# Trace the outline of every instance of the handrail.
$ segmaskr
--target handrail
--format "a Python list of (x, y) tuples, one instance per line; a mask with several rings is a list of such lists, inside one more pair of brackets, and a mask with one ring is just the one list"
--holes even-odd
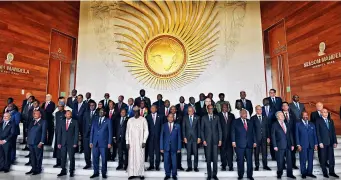
[[(328, 110), (328, 113), (329, 111), (331, 115), (332, 114), (339, 116), (339, 112), (332, 110), (331, 110), (327, 107), (323, 106), (324, 108)], [(316, 106), (317, 103), (313, 102), (303, 102), (303, 104), (307, 104), (311, 106)]]

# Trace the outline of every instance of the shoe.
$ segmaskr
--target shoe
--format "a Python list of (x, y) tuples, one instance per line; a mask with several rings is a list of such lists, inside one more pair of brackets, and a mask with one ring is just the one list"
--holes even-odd
[(27, 175), (34, 173), (33, 172), (33, 170), (29, 170), (31, 171), (24, 173)]
[(25, 158), (29, 158), (30, 156), (30, 154), (26, 155), (25, 154)]
[(265, 170), (271, 171), (271, 168), (270, 168), (267, 166), (262, 168)]
[(179, 167), (178, 170), (183, 171), (185, 170), (181, 167)]
[(70, 177), (74, 177), (74, 172), (70, 172), (70, 176), (69, 174)]
[(19, 144), (23, 145), (27, 143), (26, 142), (24, 141)]
[(135, 177), (136, 176), (131, 176), (127, 179), (134, 179)]
[(170, 177), (171, 176), (166, 176), (164, 179), (164, 180), (168, 180)]
[(306, 179), (306, 175), (302, 175), (302, 179)]
[(259, 171), (259, 167), (255, 167), (255, 171)]
[(187, 167), (186, 172), (188, 172), (192, 171), (192, 168), (188, 168)]
[(244, 178), (239, 176), (238, 178), (239, 180)]
[(328, 174), (324, 174), (323, 177), (328, 178), (329, 178), (329, 175)]
[(328, 175), (336, 178), (340, 178), (339, 177), (338, 175), (334, 173), (331, 173)]
[(177, 176), (173, 176), (172, 178), (173, 180), (177, 180), (178, 179)]
[(123, 168), (124, 167), (120, 165), (115, 169), (118, 170), (122, 170)]
[(209, 176), (205, 179), (210, 180), (211, 180), (211, 177)]
[(107, 178), (107, 175), (106, 174), (102, 174), (102, 178), (105, 179)]
[(221, 169), (222, 171), (226, 171), (226, 167), (222, 167)]
[(296, 179), (297, 178), (293, 175), (289, 175), (291, 176), (287, 176), (287, 177), (292, 179)]
[(28, 151), (29, 149), (30, 148), (26, 147), (21, 150), (25, 151)]
[(160, 171), (160, 168), (158, 167), (155, 168), (156, 171)]
[(313, 178), (318, 178), (314, 175), (312, 174), (308, 174), (305, 176)]
[(254, 178), (252, 177), (248, 177), (249, 180), (254, 180)]
[(151, 165), (148, 169), (147, 167), (147, 171), (150, 171), (154, 169), (153, 165), (152, 167)]
[(127, 170), (127, 166), (126, 167), (125, 165), (124, 170)]
[(94, 178), (99, 177), (99, 174), (92, 174), (94, 175), (90, 176), (90, 178)]
[(57, 164), (52, 167), (54, 168), (58, 168), (62, 165), (59, 164)]
[(198, 168), (194, 168), (194, 170), (195, 172), (199, 172), (199, 169)]
[(33, 172), (32, 175), (37, 175), (41, 174), (41, 172)]
[(83, 150), (81, 150), (80, 149), (79, 154), (82, 154), (83, 152)]
[(58, 174), (57, 177), (59, 177), (63, 176), (67, 174), (66, 172), (62, 172)]
[(297, 166), (293, 166), (293, 169), (299, 169)]
[(219, 179), (216, 175), (212, 177), (214, 178), (212, 179), (216, 180), (220, 180)]
[(144, 176), (140, 176), (140, 179), (145, 179), (145, 177)]
[(230, 166), (229, 171), (234, 171), (234, 169), (235, 168), (231, 167)]
[(8, 173), (10, 171), (7, 169), (3, 171), (5, 172), (3, 173)]
[(281, 179), (281, 176), (279, 175), (277, 175), (277, 179)]
[(91, 168), (91, 165), (85, 165), (87, 166), (83, 167), (83, 169), (87, 169)]
[(25, 166), (30, 166), (31, 164), (30, 160), (29, 162), (25, 163)]

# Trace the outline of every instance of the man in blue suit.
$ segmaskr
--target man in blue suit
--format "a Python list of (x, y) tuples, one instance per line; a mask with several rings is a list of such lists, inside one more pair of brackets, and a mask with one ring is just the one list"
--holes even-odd
[(134, 116), (133, 105), (134, 107), (134, 99), (133, 98), (129, 98), (128, 100), (127, 111), (127, 117), (130, 118)]
[(99, 176), (99, 158), (101, 155), (102, 165), (102, 178), (107, 178), (107, 174), (106, 176), (107, 170), (107, 152), (111, 147), (113, 135), (112, 130), (112, 121), (109, 119), (105, 117), (105, 111), (103, 108), (99, 110), (99, 117), (97, 118), (93, 121), (91, 130), (90, 135), (90, 148), (92, 148), (93, 156), (93, 160), (94, 174), (89, 178), (94, 178)]
[[(272, 126), (273, 123), (275, 118), (274, 114), (275, 110), (274, 112), (270, 107), (269, 100), (268, 98), (264, 98), (263, 100), (262, 115), (266, 117), (268, 122), (269, 134), (271, 134), (271, 130)], [(270, 140), (270, 153), (273, 161), (276, 160), (275, 153), (272, 142)]]
[(30, 158), (32, 169), (28, 172), (25, 174), (30, 174), (35, 175), (40, 174), (42, 170), (42, 162), (43, 158), (44, 144), (46, 140), (47, 127), (47, 123), (46, 120), (41, 119), (41, 112), (39, 111), (35, 111), (34, 110), (33, 115), (34, 120), (30, 122), (30, 124), (28, 130), (28, 134), (27, 143), (29, 147), (30, 153)]
[(340, 177), (335, 173), (334, 167), (335, 168), (334, 148), (336, 148), (338, 143), (336, 137), (334, 121), (330, 119), (328, 119), (329, 114), (327, 110), (322, 108), (321, 113), (322, 117), (316, 120), (316, 128), (318, 141), (321, 153), (320, 154), (321, 157), (320, 164), (323, 174), (324, 178), (329, 178), (327, 168), (326, 169), (327, 160), (329, 163), (329, 175), (334, 177), (336, 178)]
[[(149, 136), (147, 141), (150, 166), (147, 170), (152, 170), (155, 168), (158, 172), (160, 169), (159, 170), (160, 160), (160, 139), (161, 127), (163, 123), (163, 116), (159, 115), (157, 112), (157, 107), (156, 105), (152, 105), (151, 110), (151, 114), (147, 115), (146, 120), (147, 118), (148, 126)], [(154, 161), (154, 154), (155, 156), (155, 162)], [(155, 164), (155, 166), (154, 167), (154, 162)]]
[[(309, 177), (315, 178), (317, 177), (312, 174), (313, 168), (314, 149), (315, 150), (317, 150), (317, 144), (318, 146), (316, 131), (315, 125), (309, 121), (308, 113), (304, 111), (300, 115), (302, 118), (301, 122), (297, 122), (296, 127), (296, 131), (295, 136), (296, 134), (296, 140), (297, 148), (299, 152), (300, 160), (300, 166), (302, 178), (304, 179), (308, 176)], [(306, 168), (306, 161), (308, 161), (308, 168)]]
[[(166, 176), (164, 179), (166, 180), (170, 178), (170, 174), (172, 173), (172, 176), (174, 180), (178, 179), (177, 178), (177, 153), (181, 153), (181, 130), (180, 125), (173, 122), (174, 120), (174, 115), (170, 113), (167, 117), (168, 122), (163, 124), (161, 129), (160, 142), (160, 149), (161, 153), (164, 153), (164, 165)], [(172, 164), (172, 168), (171, 170), (171, 166)]]
[(11, 117), (9, 113), (4, 113), (3, 118), (3, 120), (0, 125), (0, 171), (5, 171), (3, 172), (8, 173), (10, 169), (11, 161), (11, 154), (12, 142), (11, 144), (12, 139), (15, 135), (15, 123), (14, 123), (10, 121)]
[(7, 110), (9, 113), (11, 117), (10, 120), (14, 125), (15, 127), (15, 133), (13, 137), (11, 139), (11, 163), (13, 164), (15, 162), (16, 156), (16, 150), (17, 138), (19, 134), (20, 136), (20, 128), (19, 126), (21, 117), (20, 113), (16, 110), (14, 108), (14, 104), (12, 103), (7, 106)]
[(285, 120), (284, 113), (281, 111), (277, 111), (275, 115), (278, 121), (274, 122), (272, 126), (271, 135), (271, 141), (273, 144), (274, 150), (276, 151), (277, 169), (277, 179), (281, 179), (283, 172), (285, 162), (285, 158), (286, 156), (287, 169), (286, 167), (287, 173), (287, 177), (291, 178), (296, 179), (296, 178), (293, 174), (292, 168), (291, 153), (294, 149), (292, 131), (291, 133), (291, 128), (284, 122)]
[[(86, 102), (84, 101), (83, 100), (83, 95), (81, 94), (80, 93), (77, 97), (77, 101), (78, 102), (74, 103), (74, 107), (72, 112), (72, 116), (75, 121), (78, 122), (78, 127), (83, 127), (83, 118), (84, 114), (86, 111), (88, 106)], [(83, 146), (83, 128), (81, 128), (79, 129), (80, 139), (80, 146), (77, 146), (77, 148), (78, 148), (76, 152), (82, 153), (84, 149)]]
[(267, 97), (269, 101), (270, 105), (270, 106), (272, 109), (272, 110), (276, 112), (281, 110), (282, 108), (282, 101), (281, 97), (277, 97), (276, 94), (276, 90), (274, 89), (270, 89), (269, 93), (269, 97)]
[(237, 119), (232, 122), (231, 135), (232, 146), (235, 148), (237, 156), (238, 178), (238, 179), (242, 179), (244, 174), (244, 157), (246, 157), (247, 163), (247, 178), (251, 180), (253, 180), (253, 173), (252, 154), (253, 148), (257, 147), (256, 141), (257, 143), (257, 136), (255, 132), (255, 130), (254, 121), (250, 121), (247, 117), (247, 112), (244, 108), (240, 112), (240, 118)]

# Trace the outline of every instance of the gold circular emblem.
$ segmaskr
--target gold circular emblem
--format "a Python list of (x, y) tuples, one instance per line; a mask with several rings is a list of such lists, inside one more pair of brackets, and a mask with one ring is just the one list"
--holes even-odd
[(150, 40), (147, 44), (144, 51), (144, 62), (145, 66), (151, 74), (159, 78), (171, 78), (176, 76), (181, 73), (186, 64), (186, 60), (187, 56), (185, 47), (181, 41), (177, 38), (173, 36), (169, 35), (160, 35)]

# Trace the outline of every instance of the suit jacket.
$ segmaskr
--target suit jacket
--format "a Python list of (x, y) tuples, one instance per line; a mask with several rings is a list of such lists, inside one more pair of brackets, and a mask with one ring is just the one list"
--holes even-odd
[(35, 120), (31, 121), (29, 125), (28, 131), (27, 144), (30, 145), (38, 145), (40, 142), (45, 143), (46, 139), (46, 136), (47, 124), (46, 120), (40, 119), (35, 125)]
[(15, 129), (16, 131), (15, 123), (14, 123), (10, 121), (9, 120), (7, 124), (4, 129), (3, 127), (5, 124), (3, 120), (0, 124), (0, 140), (5, 140), (7, 144), (8, 143), (11, 143), (12, 138), (15, 136)]
[(291, 131), (291, 130), (286, 123), (284, 123), (286, 126), (286, 134), (278, 121), (277, 121), (273, 123), (271, 133), (271, 141), (273, 145), (273, 147), (277, 147), (277, 148), (282, 150), (289, 149), (291, 150), (291, 146), (294, 146), (293, 141), (293, 137)]
[(222, 132), (222, 145), (223, 147), (227, 146), (227, 144), (231, 145), (231, 130), (232, 124), (235, 119), (235, 117), (232, 113), (228, 112), (227, 118), (227, 122), (225, 119), (225, 117), (223, 113), (224, 112), (222, 112), (218, 114), (220, 121)]
[(195, 103), (195, 108), (197, 116), (198, 115), (202, 118), (204, 116), (203, 109), (205, 109), (205, 104), (204, 104), (202, 109), (201, 104), (201, 102), (199, 101)]
[[(29, 109), (28, 114), (28, 120), (27, 118), (28, 121), (26, 122), (29, 122), (33, 120), (34, 119), (33, 116), (34, 108), (30, 108), (32, 109)], [(41, 114), (41, 118), (44, 119), (45, 119), (45, 114), (43, 109), (39, 107), (37, 107)]]
[(318, 143), (320, 144), (321, 143), (324, 145), (330, 145), (339, 143), (337, 141), (334, 124), (333, 120), (329, 119), (328, 118), (329, 129), (327, 126), (323, 118), (318, 118), (316, 122), (316, 127)]
[[(91, 118), (91, 111), (89, 110), (85, 112), (83, 118), (83, 134), (84, 138), (90, 138), (90, 134), (92, 125), (94, 120), (99, 117), (98, 116), (94, 111), (94, 113)], [(81, 128), (80, 126), (79, 128)]]
[(72, 100), (72, 97), (68, 97), (67, 100), (67, 104), (65, 104), (73, 109), (74, 108), (74, 104), (77, 103), (77, 98), (76, 96), (74, 100)]
[(30, 120), (30, 116), (32, 116), (32, 113), (30, 113), (30, 110), (33, 109), (33, 105), (28, 104), (24, 104), (26, 105), (22, 108), (22, 116), (23, 122), (29, 122)]
[[(158, 108), (158, 113), (163, 116), (165, 117), (163, 118), (167, 118), (166, 115), (167, 117), (166, 112), (166, 108), (163, 104), (162, 107), (161, 105), (159, 110)], [(168, 115), (170, 112), (170, 105), (168, 108)], [(168, 122), (168, 120), (164, 121), (167, 122)]]
[(169, 123), (167, 122), (162, 125), (160, 136), (160, 150), (168, 151), (172, 152), (176, 152), (179, 150), (181, 150), (181, 129), (179, 124), (173, 123), (173, 128), (171, 133), (169, 130)]
[(20, 113), (14, 110), (9, 114), (11, 114), (11, 118), (10, 121), (14, 124), (15, 128), (15, 135), (20, 135), (20, 128), (19, 126), (21, 117)]
[(301, 146), (304, 149), (311, 148), (309, 149), (314, 149), (315, 144), (317, 147), (318, 143), (317, 138), (315, 125), (313, 123), (309, 122), (308, 123), (308, 127), (301, 121), (302, 122), (297, 122), (296, 127), (296, 133), (295, 139), (296, 137), (296, 142), (297, 146)]
[(116, 111), (116, 116), (120, 117), (120, 113), (122, 109), (126, 109), (124, 110), (128, 111), (128, 105), (126, 103), (122, 102), (120, 109), (119, 107), (119, 103), (116, 103), (114, 107), (115, 113)]
[(156, 101), (151, 105), (153, 105), (157, 106), (158, 110), (162, 107), (164, 107), (164, 101), (162, 100), (158, 101)]
[(202, 138), (199, 136), (201, 135), (200, 118), (198, 115), (193, 115), (192, 124), (191, 124), (190, 120), (189, 115), (185, 115), (184, 117), (183, 115), (182, 128), (182, 137), (187, 139), (187, 142), (194, 142), (196, 143), (198, 138)]
[(61, 124), (57, 140), (58, 141), (57, 143), (62, 145), (60, 146), (66, 146), (72, 148), (74, 144), (75, 145), (78, 145), (78, 137), (79, 129), (77, 120), (71, 119), (67, 130), (66, 128), (66, 118)]
[(231, 141), (236, 143), (236, 147), (240, 148), (244, 148), (253, 149), (253, 144), (257, 142), (257, 137), (255, 131), (254, 121), (250, 121), (249, 119), (246, 119), (247, 127), (247, 131), (245, 128), (243, 122), (241, 118), (240, 118), (233, 120), (231, 131)]
[(124, 117), (124, 120), (121, 125), (120, 121), (121, 123), (121, 117), (116, 117), (116, 118), (114, 122), (114, 130), (113, 134), (114, 134), (113, 136), (117, 141), (121, 136), (121, 140), (125, 142), (125, 136), (127, 124), (129, 118), (128, 117)]
[(73, 108), (74, 106), (72, 113), (72, 118), (76, 120), (78, 120), (78, 124), (79, 122), (80, 124), (79, 120), (80, 121), (82, 121), (83, 117), (84, 114), (86, 110), (88, 105), (87, 106), (86, 102), (83, 102), (79, 110), (78, 109), (78, 102), (75, 102)]
[(160, 141), (160, 139), (161, 127), (163, 123), (163, 119), (164, 119), (162, 115), (156, 114), (156, 116), (155, 125), (154, 123), (152, 114), (148, 114), (146, 118), (147, 119), (149, 135), (148, 137), (148, 141), (153, 140), (151, 141), (156, 141), (154, 142), (159, 143)]
[[(151, 102), (149, 98), (145, 96), (143, 99), (145, 101), (147, 109), (148, 107), (148, 110), (151, 106)], [(136, 99), (135, 97), (134, 105), (136, 106), (140, 106), (141, 98), (142, 97), (137, 97)]]
[[(176, 114), (176, 118), (175, 116), (174, 123), (180, 124), (178, 125), (182, 126), (182, 120), (183, 118), (181, 114), (177, 113)], [(166, 117), (165, 119), (167, 119)]]
[(253, 116), (252, 116), (250, 120), (254, 122), (255, 128), (255, 132), (257, 136), (257, 145), (260, 145), (260, 141), (263, 139), (271, 138), (270, 137), (270, 132), (268, 118), (267, 120), (266, 116), (261, 116), (262, 118), (261, 123), (260, 121), (257, 114)]
[(24, 99), (22, 103), (21, 110), (21, 114), (23, 114), (24, 108), (27, 104), (27, 99)]
[(267, 98), (269, 101), (270, 106), (275, 112), (276, 113), (277, 111), (281, 111), (282, 109), (282, 101), (281, 97), (275, 97), (275, 102), (274, 104), (271, 98), (272, 97), (267, 97)]
[[(293, 139), (292, 143), (295, 147), (296, 143), (295, 135), (296, 133), (296, 123), (298, 122), (296, 117), (290, 110), (289, 112), (289, 121), (286, 117), (287, 116), (284, 116), (285, 118), (285, 122), (287, 125), (289, 129), (290, 127), (290, 131), (293, 137)], [(282, 113), (285, 115), (284, 112)]]
[[(317, 112), (319, 111), (313, 111), (315, 112), (311, 112), (310, 117), (312, 123), (316, 123), (317, 119), (320, 119), (321, 117), (319, 113)], [(331, 119), (330, 114), (329, 112), (328, 115), (328, 119)]]
[(65, 121), (65, 115), (66, 111), (64, 110), (62, 111), (58, 111), (56, 112), (54, 117), (55, 119), (55, 131), (56, 131), (55, 133), (57, 138), (58, 138), (58, 134), (59, 134), (60, 127), (63, 121)]
[(222, 141), (222, 133), (219, 116), (215, 115), (213, 115), (212, 121), (209, 121), (209, 117), (210, 116), (206, 115), (202, 117), (201, 122), (201, 135), (202, 141), (206, 141), (207, 145), (208, 144), (212, 143), (214, 145), (218, 145), (218, 141)]
[[(244, 104), (245, 103), (242, 103), (243, 108), (249, 111), (251, 117), (253, 113), (253, 106), (251, 101), (247, 99), (245, 99), (246, 103), (246, 107)], [(241, 99), (237, 99), (235, 104), (237, 104), (237, 100), (238, 102), (239, 100), (243, 102), (242, 100)], [(235, 108), (237, 108), (236, 106)]]
[(289, 104), (289, 107), (292, 113), (294, 113), (294, 114), (298, 121), (302, 119), (301, 113), (305, 111), (306, 111), (305, 108), (304, 104), (303, 103), (299, 103), (299, 108), (296, 106), (294, 102), (293, 102)]
[(48, 122), (52, 122), (53, 120), (53, 113), (56, 107), (54, 102), (52, 101), (51, 100), (45, 109), (45, 106), (46, 102), (43, 103), (41, 107), (42, 110), (43, 108), (44, 116), (44, 120), (45, 118)]
[(184, 106), (182, 111), (181, 108), (180, 103), (176, 105), (177, 112), (182, 116), (189, 114), (187, 112), (188, 108), (188, 104), (185, 104), (184, 102)]
[(90, 144), (93, 144), (94, 147), (105, 148), (107, 148), (108, 144), (112, 144), (113, 133), (112, 130), (112, 122), (110, 119), (106, 118), (104, 118), (101, 125), (99, 125), (99, 121), (100, 117), (95, 117), (97, 118), (93, 121), (91, 130), (90, 135)]

